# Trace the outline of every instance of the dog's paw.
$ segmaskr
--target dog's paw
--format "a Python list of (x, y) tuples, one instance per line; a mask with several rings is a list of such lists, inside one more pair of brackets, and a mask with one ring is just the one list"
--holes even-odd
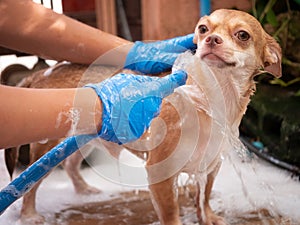
[(76, 191), (78, 194), (86, 195), (95, 194), (100, 194), (101, 192), (102, 191), (97, 188), (90, 186), (85, 186), (87, 187), (77, 188)]
[(27, 216), (22, 215), (19, 220), (18, 219), (17, 225), (45, 225), (45, 219), (42, 215), (36, 214), (32, 215), (25, 215)]
[(207, 225), (227, 225), (227, 224), (224, 218), (216, 215), (215, 214), (211, 214), (213, 215), (210, 215), (207, 217), (205, 222), (200, 223), (200, 224)]

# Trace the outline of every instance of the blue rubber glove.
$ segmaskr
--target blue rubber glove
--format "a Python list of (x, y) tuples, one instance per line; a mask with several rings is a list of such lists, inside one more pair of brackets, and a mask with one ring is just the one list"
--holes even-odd
[(98, 135), (105, 140), (121, 144), (127, 143), (138, 139), (145, 131), (149, 127), (151, 122), (154, 117), (158, 116), (163, 98), (173, 93), (174, 89), (185, 84), (188, 75), (182, 71), (178, 71), (162, 78), (138, 75), (126, 74), (121, 73), (98, 84), (89, 84), (84, 86), (93, 88), (102, 101), (103, 112), (102, 113), (102, 127)]
[(134, 46), (130, 50), (126, 58), (124, 68), (133, 70), (138, 71), (145, 74), (153, 74), (162, 72), (167, 70), (171, 68), (178, 55), (188, 50), (195, 50), (197, 46), (193, 42), (194, 33), (188, 35), (166, 40), (148, 43), (144, 43), (139, 41), (135, 42)]

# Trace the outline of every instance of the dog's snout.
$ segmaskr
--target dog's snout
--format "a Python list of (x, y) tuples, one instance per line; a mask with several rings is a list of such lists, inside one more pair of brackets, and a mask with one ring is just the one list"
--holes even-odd
[(223, 43), (223, 40), (220, 36), (216, 35), (212, 35), (208, 36), (205, 40), (205, 43), (212, 46), (218, 45)]

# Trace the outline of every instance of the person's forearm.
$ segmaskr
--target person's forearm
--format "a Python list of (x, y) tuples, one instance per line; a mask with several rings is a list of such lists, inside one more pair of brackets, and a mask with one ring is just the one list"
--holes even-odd
[(1, 125), (0, 132), (0, 149), (19, 145), (46, 139), (54, 139), (77, 134), (89, 134), (97, 132), (101, 126), (102, 108), (98, 97), (91, 88), (69, 89), (37, 89), (15, 88), (0, 85), (0, 97), (1, 101), (0, 116)]
[[(113, 35), (101, 31), (70, 18), (64, 15), (58, 14), (38, 4), (34, 3), (30, 0), (20, 0), (16, 1), (6, 0), (0, 0), (0, 28), (1, 32), (0, 39), (0, 45), (13, 49), (32, 54), (37, 55), (43, 58), (52, 59), (59, 61), (64, 60), (77, 63), (90, 64), (101, 55), (110, 50), (126, 44), (132, 43)], [(126, 54), (119, 56), (125, 60)]]

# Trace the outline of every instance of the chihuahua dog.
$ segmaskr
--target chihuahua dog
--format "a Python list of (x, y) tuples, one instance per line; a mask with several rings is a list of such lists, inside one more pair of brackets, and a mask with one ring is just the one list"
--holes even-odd
[[(202, 98), (203, 90), (207, 90), (206, 94), (211, 103), (218, 103), (220, 98), (224, 100), (223, 120), (227, 128), (226, 132), (232, 133), (230, 139), (238, 139), (239, 132), (238, 128), (251, 96), (255, 90), (254, 77), (264, 72), (268, 72), (276, 77), (281, 77), (281, 49), (277, 42), (271, 36), (266, 33), (258, 21), (252, 16), (244, 12), (232, 10), (221, 9), (215, 11), (209, 16), (202, 16), (195, 29), (194, 43), (198, 44), (195, 55), (199, 63), (205, 64), (207, 69), (202, 71), (203, 74), (189, 75), (187, 85), (183, 88), (187, 89), (186, 93), (197, 109), (198, 118), (200, 127), (198, 144), (190, 159), (181, 171), (195, 174), (198, 178), (196, 184), (198, 190), (196, 199), (197, 213), (200, 224), (209, 225), (221, 225), (226, 224), (223, 218), (215, 215), (209, 204), (209, 200), (215, 176), (217, 175), (221, 163), (220, 155), (228, 147), (223, 141), (220, 146), (216, 145), (207, 145), (207, 140), (214, 137), (214, 133), (208, 132), (214, 124), (212, 116), (205, 109), (207, 102)], [(167, 225), (180, 225), (179, 211), (174, 184), (177, 174), (163, 181), (150, 185), (150, 188), (157, 213), (162, 224)], [(176, 140), (181, 122), (175, 119), (175, 112), (171, 110), (166, 110), (167, 107), (163, 105), (160, 117), (165, 117), (164, 121), (172, 125), (168, 128), (168, 136), (155, 151), (150, 151), (148, 165), (153, 164), (172, 153), (173, 149), (172, 145)], [(211, 87), (200, 87), (205, 73), (214, 75), (219, 84), (219, 89), (210, 83)], [(219, 104), (210, 104), (211, 111), (219, 111)], [(209, 160), (205, 157), (210, 157), (210, 152), (216, 152), (213, 158)], [(218, 137), (212, 140), (217, 142)], [(217, 151), (213, 147), (219, 147)]]
[[(254, 76), (267, 72), (277, 77), (281, 77), (281, 48), (274, 39), (266, 33), (258, 21), (248, 13), (234, 10), (221, 9), (214, 11), (211, 15), (202, 17), (195, 28), (194, 42), (198, 46), (196, 52), (192, 57), (194, 61), (188, 67), (196, 67), (201, 64), (200, 69), (193, 70), (193, 74), (189, 74), (191, 68), (186, 68), (189, 75), (186, 86), (178, 88), (182, 92), (176, 92), (169, 97), (175, 99), (174, 101), (164, 100), (159, 117), (153, 121), (149, 129), (140, 140), (154, 141), (152, 150), (148, 152), (146, 167), (149, 179), (149, 187), (154, 207), (161, 223), (165, 225), (177, 225), (181, 224), (179, 213), (180, 209), (178, 204), (176, 192), (176, 180), (181, 171), (195, 175), (196, 179), (195, 185), (197, 190), (196, 199), (197, 216), (201, 225), (223, 225), (227, 222), (221, 217), (215, 214), (209, 204), (209, 200), (215, 178), (221, 165), (221, 154), (229, 147), (230, 141), (219, 141), (224, 139), (224, 132), (220, 132), (219, 128), (226, 127), (225, 132), (229, 132), (231, 139), (238, 140), (239, 133), (238, 128), (251, 96), (255, 90)], [(24, 80), (22, 86), (33, 88), (56, 88), (77, 87), (86, 67), (78, 65), (70, 64), (56, 67), (49, 76), (44, 76), (44, 73), (38, 73)], [(79, 178), (78, 168), (83, 158), (76, 153), (69, 158), (73, 163), (65, 162), (71, 177), (78, 177), (73, 181), (75, 186), (79, 185), (81, 190), (85, 189), (81, 178), (79, 183), (74, 181)], [(27, 216), (36, 213), (34, 206), (34, 198), (37, 185), (25, 199), (22, 211)], [(46, 152), (59, 141), (50, 141), (46, 144), (33, 144), (31, 154), (35, 155)], [(225, 107), (217, 117), (223, 121), (223, 125), (217, 124), (217, 130), (213, 112), (220, 112), (220, 100)], [(187, 100), (194, 108), (195, 113), (192, 119), (189, 114), (188, 110), (184, 111)], [(192, 121), (200, 129), (185, 129), (184, 124)], [(165, 122), (165, 135), (160, 135), (162, 131), (161, 126), (156, 122), (159, 118)], [(105, 142), (105, 145), (109, 151), (119, 148), (116, 144)], [(95, 76), (91, 76), (83, 83), (99, 82), (96, 74)], [(186, 143), (181, 137), (187, 131), (190, 138)], [(157, 164), (169, 161), (158, 169), (153, 169)], [(130, 144), (123, 147), (133, 150), (136, 146)], [(146, 150), (145, 142), (136, 143)], [(159, 135), (163, 136), (163, 140), (157, 141)], [(212, 74), (214, 80), (218, 85), (211, 82)], [(95, 74), (102, 73), (95, 68)], [(182, 109), (184, 113), (180, 114), (178, 107)], [(181, 160), (181, 156), (186, 157), (186, 160)], [(191, 152), (188, 148), (193, 148)]]

